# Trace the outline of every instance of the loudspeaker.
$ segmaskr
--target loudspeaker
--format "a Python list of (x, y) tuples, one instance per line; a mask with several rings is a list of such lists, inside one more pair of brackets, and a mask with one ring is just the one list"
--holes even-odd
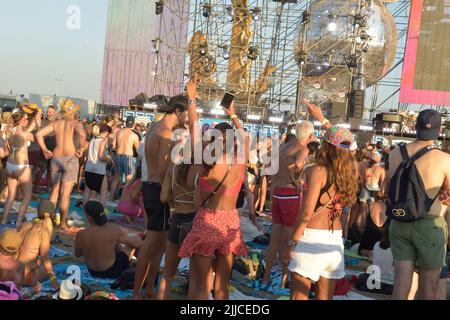
[(363, 117), (364, 110), (365, 96), (365, 91), (360, 90), (356, 90), (356, 91), (351, 92), (349, 96), (349, 117), (352, 118), (362, 119)]

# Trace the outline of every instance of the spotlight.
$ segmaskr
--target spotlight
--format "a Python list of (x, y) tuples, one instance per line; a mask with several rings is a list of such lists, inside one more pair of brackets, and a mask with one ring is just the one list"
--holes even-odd
[(200, 46), (199, 54), (202, 56), (206, 56), (208, 53), (207, 46), (205, 45), (201, 47)]
[(332, 22), (328, 24), (328, 30), (331, 32), (333, 32), (337, 30), (337, 24), (334, 22)]
[(256, 60), (258, 57), (259, 53), (259, 49), (257, 47), (253, 46), (252, 46), (248, 48), (247, 58), (251, 60)]
[(164, 7), (164, 0), (160, 0), (156, 2), (156, 7), (155, 11), (156, 15), (159, 15), (163, 13)]
[(306, 51), (303, 50), (301, 51), (297, 54), (295, 58), (297, 62), (299, 65), (303, 65), (305, 64), (307, 59), (307, 55)]
[(256, 8), (250, 10), (251, 16), (252, 14), (252, 19), (255, 21), (259, 21), (261, 17), (261, 12), (262, 12), (261, 8), (257, 7), (254, 7)]
[(229, 60), (230, 56), (229, 47), (226, 45), (224, 45), (218, 48), (221, 48), (223, 51), (222, 55), (223, 59), (228, 60)]
[(311, 19), (311, 14), (306, 11), (305, 10), (302, 14), (302, 23), (301, 21), (302, 26), (306, 25), (306, 24), (310, 23)]
[(328, 30), (331, 32), (333, 32), (337, 30), (337, 26), (338, 28), (336, 21), (337, 23), (337, 16), (335, 15), (329, 15), (328, 18), (330, 18), (331, 21), (330, 22), (328, 25)]
[(212, 5), (208, 3), (204, 3), (206, 4), (203, 4), (203, 14), (202, 12), (203, 17), (208, 18), (211, 16), (212, 12)]
[(158, 53), (159, 53), (161, 39), (157, 38), (152, 40), (153, 47), (152, 49), (153, 53), (157, 54)]

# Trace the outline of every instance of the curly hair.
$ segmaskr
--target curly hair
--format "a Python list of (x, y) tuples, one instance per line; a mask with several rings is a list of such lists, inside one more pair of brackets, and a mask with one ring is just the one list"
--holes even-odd
[(316, 154), (316, 164), (327, 169), (328, 174), (331, 174), (332, 179), (331, 179), (336, 191), (340, 196), (341, 203), (345, 206), (349, 206), (356, 203), (359, 184), (356, 165), (353, 157), (349, 150), (338, 148), (324, 140), (321, 147)]

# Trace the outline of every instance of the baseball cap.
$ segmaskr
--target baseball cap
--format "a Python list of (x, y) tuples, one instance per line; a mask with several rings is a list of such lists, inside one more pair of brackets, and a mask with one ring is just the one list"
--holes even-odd
[(133, 127), (135, 123), (135, 117), (131, 116), (128, 116), (126, 120), (126, 127), (129, 128)]
[(94, 221), (96, 225), (101, 226), (107, 223), (108, 221), (103, 205), (99, 202), (97, 201), (89, 201), (85, 204), (84, 209), (87, 215), (91, 217)]
[(0, 247), (5, 251), (11, 254), (17, 254), (19, 251), (22, 245), (22, 238), (20, 234), (20, 233), (13, 229), (5, 229), (1, 235), (0, 238)]
[(169, 113), (173, 112), (177, 108), (183, 111), (187, 110), (189, 100), (188, 99), (185, 95), (179, 95), (171, 98), (168, 104), (164, 105), (160, 108), (160, 111), (165, 113)]
[(439, 112), (431, 109), (427, 109), (420, 112), (417, 118), (416, 125), (417, 139), (424, 141), (436, 140), (438, 139), (441, 127), (441, 116)]
[(327, 130), (324, 137), (325, 141), (326, 141), (331, 144), (338, 148), (345, 149), (350, 149), (350, 147), (353, 141), (353, 136), (350, 130), (347, 129), (342, 127), (337, 126), (333, 126)]

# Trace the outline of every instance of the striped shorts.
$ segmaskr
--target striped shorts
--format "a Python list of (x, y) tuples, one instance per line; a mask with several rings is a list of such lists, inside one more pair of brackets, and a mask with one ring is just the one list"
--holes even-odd
[(114, 173), (121, 176), (124, 175), (126, 176), (133, 175), (135, 171), (134, 164), (134, 160), (132, 156), (128, 155), (116, 155), (115, 162), (115, 166)]

